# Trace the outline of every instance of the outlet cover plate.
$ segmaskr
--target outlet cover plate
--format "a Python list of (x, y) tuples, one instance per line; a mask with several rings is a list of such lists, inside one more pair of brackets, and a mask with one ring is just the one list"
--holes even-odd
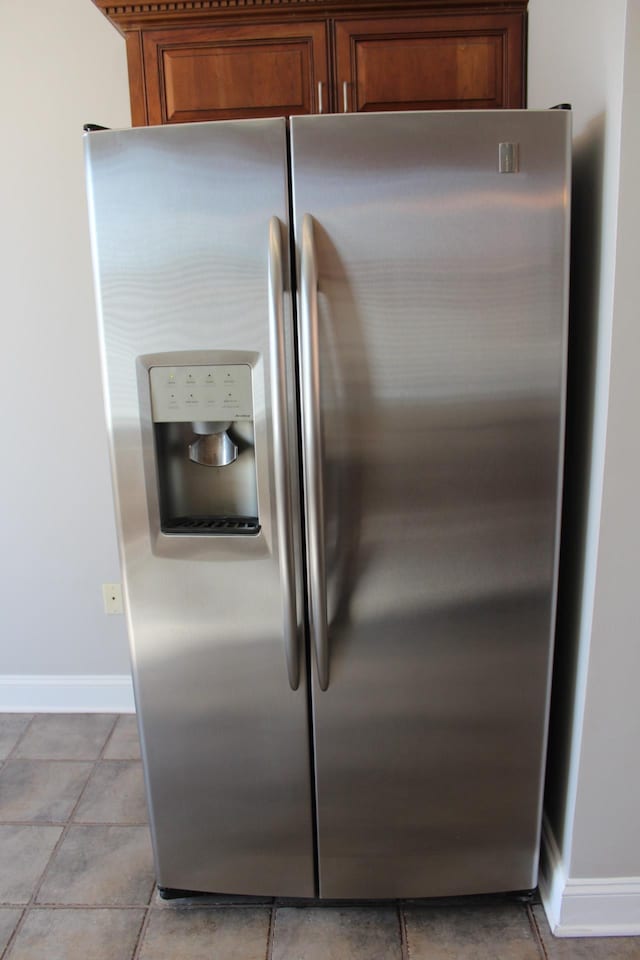
[(106, 583), (102, 585), (104, 610), (107, 615), (123, 614), (122, 587), (120, 583)]

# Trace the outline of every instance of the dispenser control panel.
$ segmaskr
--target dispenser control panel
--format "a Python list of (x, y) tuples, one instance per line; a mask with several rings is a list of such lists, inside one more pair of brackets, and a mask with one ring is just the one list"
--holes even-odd
[(153, 422), (220, 421), (253, 420), (251, 377), (251, 367), (245, 364), (222, 365), (156, 366), (150, 368), (150, 378)]

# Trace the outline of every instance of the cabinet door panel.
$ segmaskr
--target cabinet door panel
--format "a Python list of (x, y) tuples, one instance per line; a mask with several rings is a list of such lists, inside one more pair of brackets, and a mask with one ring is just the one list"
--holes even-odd
[(336, 56), (338, 85), (346, 96), (341, 104), (342, 109), (358, 111), (519, 107), (524, 105), (524, 89), (522, 75), (522, 18), (517, 15), (443, 17), (341, 21), (336, 24)]
[(326, 29), (323, 23), (305, 23), (189, 29), (180, 31), (148, 31), (144, 39), (144, 54), (148, 93), (149, 122), (153, 124), (312, 113), (317, 110), (317, 84), (327, 81)]

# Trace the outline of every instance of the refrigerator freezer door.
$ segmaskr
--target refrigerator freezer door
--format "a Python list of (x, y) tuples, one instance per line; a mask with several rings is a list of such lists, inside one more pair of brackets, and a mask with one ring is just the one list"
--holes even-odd
[[(311, 611), (311, 628), (324, 672), (319, 684), (315, 661), (313, 691), (320, 892), (323, 897), (420, 897), (531, 888), (536, 881), (557, 556), (565, 366), (568, 218), (569, 118), (564, 112), (473, 112), (292, 119), (294, 216), (299, 247), (304, 232), (300, 330), (303, 377), (316, 368), (318, 387), (302, 384), (305, 486), (319, 502), (322, 531), (311, 517), (309, 573), (322, 561), (328, 593)], [(500, 144), (512, 144), (513, 164), (500, 163)], [(322, 477), (317, 477), (314, 449), (323, 456)], [(327, 615), (328, 661), (321, 633)]]
[[(292, 312), (288, 256), (288, 201), (285, 122), (267, 121), (189, 125), (90, 134), (87, 144), (89, 191), (113, 464), (136, 691), (158, 881), (164, 887), (232, 893), (312, 896), (315, 890), (302, 595), (299, 514)], [(188, 517), (172, 529), (196, 531), (172, 535), (160, 529), (160, 504), (207, 503), (216, 484), (223, 502), (233, 503), (233, 479), (254, 493), (235, 498), (257, 502), (258, 517), (245, 524)], [(189, 446), (213, 428), (226, 428), (239, 453), (226, 465), (208, 466), (189, 460)], [(151, 410), (148, 371), (152, 370), (168, 412), (161, 416)], [(181, 422), (180, 404), (222, 406), (220, 414), (193, 412), (194, 425)], [(163, 438), (156, 454), (168, 460), (160, 494), (153, 433)]]

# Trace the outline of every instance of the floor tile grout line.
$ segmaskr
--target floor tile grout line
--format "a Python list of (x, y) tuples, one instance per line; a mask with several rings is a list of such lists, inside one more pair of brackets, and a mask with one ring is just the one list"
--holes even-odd
[(102, 747), (98, 755), (96, 762), (104, 760), (104, 755), (108, 745), (114, 732), (116, 726), (121, 715), (116, 713), (113, 717), (113, 722), (110, 730), (106, 737)]
[[(159, 906), (154, 903), (152, 897), (149, 903), (141, 902), (137, 903), (131, 902), (116, 903), (112, 902), (78, 903), (65, 903), (58, 901), (40, 901), (36, 903), (20, 903), (5, 901), (0, 903), (0, 910), (5, 909), (24, 910), (28, 908), (35, 910), (43, 909), (86, 910), (94, 909), (107, 910), (145, 910), (165, 912), (174, 909), (179, 910), (184, 913), (203, 911), (217, 912), (229, 909), (240, 912), (247, 912), (253, 910), (268, 910), (275, 909), (266, 904), (216, 903), (204, 903), (176, 904), (175, 908), (170, 906)], [(155, 880), (152, 889), (152, 896), (155, 888)]]
[(270, 909), (269, 920), (269, 926), (267, 935), (266, 954), (266, 960), (272, 960), (273, 952), (275, 929), (277, 907), (273, 904)]
[(406, 921), (403, 904), (399, 901), (397, 904), (398, 918), (399, 922), (401, 945), (401, 952), (402, 960), (409, 960), (408, 938), (407, 933)]
[(180, 910), (183, 913), (207, 911), (213, 912), (218, 911), (231, 910), (239, 912), (250, 912), (253, 910), (259, 910), (266, 911), (279, 909), (268, 904), (244, 904), (235, 902), (231, 903), (224, 902), (204, 903), (197, 903), (179, 904), (176, 900), (175, 905), (160, 905), (156, 903), (150, 903), (149, 910), (166, 912), (172, 909)]
[[(53, 821), (32, 820), (0, 820), (0, 826), (24, 827), (28, 826), (37, 827), (64, 827), (68, 822), (67, 820)], [(115, 827), (123, 826), (126, 827), (149, 827), (148, 821), (80, 821), (74, 820), (71, 825), (94, 827), (104, 826)]]
[(152, 915), (152, 909), (154, 898), (154, 894), (157, 888), (157, 884), (154, 870), (154, 876), (150, 886), (149, 894), (144, 908), (145, 912), (139, 932), (137, 941), (133, 951), (131, 960), (136, 960), (140, 953), (142, 946)]
[(125, 821), (121, 820), (117, 821), (93, 821), (73, 820), (71, 825), (75, 826), (90, 827), (139, 827), (137, 828), (144, 827), (149, 828), (149, 824), (148, 821)]
[(98, 910), (119, 911), (123, 910), (128, 911), (143, 911), (149, 909), (142, 903), (137, 904), (129, 903), (92, 903), (90, 904), (82, 903), (39, 902), (34, 904), (0, 904), (0, 909), (6, 909), (10, 907), (15, 909), (35, 911), (44, 910), (58, 910), (83, 911)]
[[(141, 952), (144, 940), (151, 918), (151, 904), (149, 902), (144, 909), (144, 914), (135, 945), (131, 955), (131, 960), (138, 960)], [(150, 899), (153, 897), (153, 887)]]
[(69, 816), (69, 822), (84, 826), (142, 826), (149, 827), (148, 819), (141, 823), (137, 822), (127, 823), (118, 822), (114, 823), (111, 822), (75, 821), (75, 814), (83, 796), (99, 764), (104, 763), (136, 763), (141, 765), (141, 761), (133, 760), (106, 759), (104, 755), (112, 738), (119, 720), (122, 715), (117, 713), (115, 720), (89, 775), (82, 792)]
[(18, 934), (18, 932), (21, 928), (23, 924), (24, 918), (27, 912), (26, 907), (22, 907), (22, 913), (18, 921), (15, 926), (13, 931), (5, 947), (0, 956), (0, 960), (4, 960), (5, 957), (8, 957), (9, 953)]
[(548, 955), (540, 929), (531, 904), (527, 904), (526, 907), (528, 919), (532, 930), (533, 935), (538, 945), (543, 960), (549, 960)]
[(117, 714), (115, 722), (109, 734), (108, 735), (102, 750), (101, 755), (105, 753), (112, 738), (121, 715), (122, 714)]
[(99, 764), (104, 761), (104, 755), (107, 745), (113, 734), (119, 715), (116, 713), (111, 728), (105, 739), (96, 759), (94, 760), (92, 768), (80, 794), (68, 817), (67, 826), (71, 825), (74, 821), (74, 817), (90, 782)]
[(5, 758), (3, 762), (5, 762), (10, 759), (14, 759), (13, 755), (34, 722), (37, 714), (33, 713), (35, 714), (31, 714), (30, 719), (22, 732), (19, 736), (16, 742)]
[[(73, 758), (37, 756), (38, 757), (11, 757), (11, 762), (40, 763), (46, 762), (52, 764), (73, 763), (71, 764), (89, 763), (93, 764), (98, 762), (108, 764), (142, 762), (138, 760), (132, 760), (101, 758), (86, 758), (71, 757)], [(2, 763), (8, 762), (9, 758), (6, 758)]]
[(149, 895), (146, 902), (146, 909), (150, 909), (153, 905), (154, 897), (155, 892), (157, 888), (157, 883), (155, 873), (155, 866), (154, 869), (154, 873), (152, 883), (151, 883)]

